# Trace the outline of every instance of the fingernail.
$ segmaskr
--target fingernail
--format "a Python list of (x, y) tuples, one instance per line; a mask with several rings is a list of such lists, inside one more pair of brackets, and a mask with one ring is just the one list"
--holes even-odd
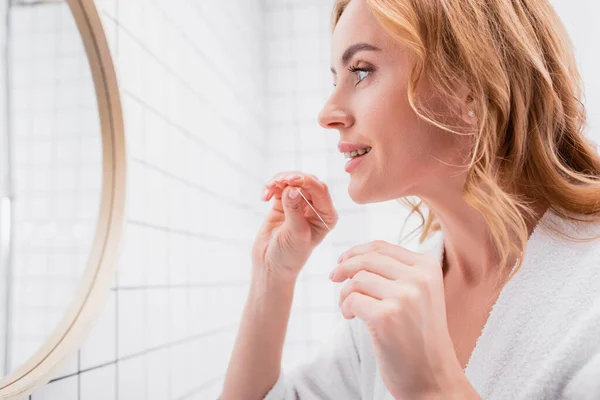
[(344, 255), (344, 253), (343, 253), (338, 257), (337, 261), (338, 265), (340, 263)]
[(294, 199), (296, 199), (298, 197), (299, 193), (297, 189), (294, 189), (289, 191), (289, 198)]
[(335, 270), (335, 267), (330, 273), (329, 278), (331, 281), (335, 273), (336, 268)]
[(269, 192), (269, 189), (265, 189), (262, 194), (262, 197), (264, 200)]
[(287, 176), (286, 179), (291, 181), (296, 180), (302, 179), (300, 175), (289, 175), (291, 176)]

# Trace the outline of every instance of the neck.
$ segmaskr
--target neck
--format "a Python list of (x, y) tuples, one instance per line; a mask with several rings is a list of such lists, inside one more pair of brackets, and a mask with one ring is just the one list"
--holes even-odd
[[(499, 272), (500, 254), (496, 251), (489, 226), (481, 213), (462, 201), (453, 204), (446, 201), (438, 206), (433, 202), (429, 204), (440, 222), (444, 238), (442, 264), (444, 279), (462, 283), (463, 286), (472, 287), (486, 286), (509, 276), (512, 267)], [(527, 220), (528, 238), (548, 207), (544, 202), (539, 202), (534, 207), (534, 217)], [(514, 265), (521, 254), (510, 254), (508, 265)]]

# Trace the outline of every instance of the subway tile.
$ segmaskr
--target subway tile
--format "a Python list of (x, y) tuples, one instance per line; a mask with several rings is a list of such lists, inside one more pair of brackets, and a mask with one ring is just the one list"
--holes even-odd
[(168, 349), (165, 348), (148, 353), (145, 359), (147, 371), (146, 388), (147, 400), (162, 400), (171, 398), (170, 395), (170, 376), (169, 372), (171, 367)]
[(117, 360), (116, 347), (116, 321), (115, 298), (115, 292), (110, 291), (107, 295), (103, 306), (98, 318), (94, 321), (92, 326), (81, 349), (80, 368), (85, 370), (91, 368)]
[(73, 376), (68, 378), (63, 379), (44, 385), (37, 389), (31, 396), (31, 400), (79, 400), (78, 385), (78, 376)]
[(144, 327), (147, 339), (146, 346), (149, 348), (154, 348), (168, 343), (170, 326), (169, 301), (169, 289), (152, 289), (147, 291), (147, 305), (144, 318)]
[(148, 355), (141, 355), (120, 361), (118, 367), (118, 399), (147, 399), (147, 381)]
[(118, 316), (117, 321), (118, 339), (118, 358), (120, 358), (141, 352), (145, 349), (147, 333), (144, 318), (146, 306), (146, 291), (133, 289), (135, 290), (125, 290), (119, 291), (116, 300), (118, 303)]
[(109, 365), (83, 372), (80, 376), (80, 400), (116, 400), (116, 368), (114, 363)]
[(125, 224), (124, 231), (122, 237), (122, 248), (120, 253), (119, 264), (117, 271), (118, 283), (120, 287), (128, 287), (145, 286), (147, 282), (146, 277), (147, 266), (145, 246), (147, 245), (147, 228), (134, 224)]

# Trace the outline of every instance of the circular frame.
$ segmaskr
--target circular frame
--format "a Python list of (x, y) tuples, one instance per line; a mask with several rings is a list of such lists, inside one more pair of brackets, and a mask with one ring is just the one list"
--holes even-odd
[(74, 17), (86, 52), (94, 83), (100, 120), (103, 152), (102, 196), (95, 234), (86, 267), (76, 290), (75, 295), (59, 324), (35, 353), (23, 364), (0, 380), (0, 399), (20, 399), (30, 394), (37, 388), (45, 384), (57, 373), (71, 353), (79, 348), (104, 304), (116, 270), (118, 253), (122, 234), (125, 204), (126, 158), (122, 110), (116, 76), (112, 59), (102, 24), (93, 0), (66, 0)]

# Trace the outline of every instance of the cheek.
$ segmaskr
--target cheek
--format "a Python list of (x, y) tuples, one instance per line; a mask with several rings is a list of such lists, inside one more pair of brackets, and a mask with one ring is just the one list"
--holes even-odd
[(406, 89), (398, 88), (394, 85), (382, 83), (377, 86), (383, 90), (371, 90), (362, 97), (360, 107), (355, 108), (362, 111), (357, 117), (357, 121), (361, 121), (362, 128), (360, 130), (365, 136), (371, 138), (375, 141), (380, 143), (384, 141), (386, 147), (392, 143), (401, 142), (409, 138), (407, 136), (419, 129), (419, 124), (417, 116), (410, 106), (406, 97)]
[(369, 123), (374, 126), (378, 136), (375, 140), (386, 145), (380, 147), (381, 152), (388, 155), (397, 162), (404, 164), (408, 162), (413, 163), (418, 160), (424, 161), (424, 156), (436, 154), (447, 145), (447, 140), (439, 141), (447, 138), (440, 134), (440, 129), (421, 119), (411, 107), (407, 98), (390, 92), (385, 98), (390, 100), (378, 104), (373, 108)]
[(373, 114), (372, 125), (376, 126), (374, 142), (378, 144), (378, 162), (385, 175), (393, 175), (398, 179), (407, 183), (410, 176), (422, 178), (429, 175), (446, 175), (445, 169), (451, 169), (447, 164), (459, 164), (459, 148), (456, 135), (445, 131), (420, 118), (406, 101), (397, 100), (379, 108)]
[(357, 121), (361, 124), (359, 131), (365, 138), (369, 138), (378, 148), (377, 152), (380, 166), (389, 173), (393, 171), (407, 171), (406, 165), (410, 166), (412, 172), (442, 168), (444, 164), (435, 159), (450, 163), (458, 164), (461, 158), (457, 156), (464, 144), (466, 137), (457, 138), (455, 134), (443, 130), (419, 117), (410, 105), (407, 95), (407, 88), (398, 82), (383, 82), (365, 92), (355, 105)]

